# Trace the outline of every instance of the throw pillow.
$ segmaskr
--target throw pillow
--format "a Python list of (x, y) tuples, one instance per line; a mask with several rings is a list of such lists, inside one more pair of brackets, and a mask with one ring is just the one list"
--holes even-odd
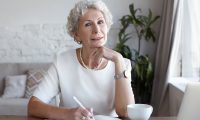
[(25, 92), (25, 88), (27, 76), (25, 75), (16, 75), (14, 76), (7, 76), (5, 79), (5, 87), (4, 92), (2, 96), (2, 98), (18, 98), (23, 97)]
[(33, 95), (34, 91), (37, 87), (38, 85), (44, 77), (45, 73), (45, 71), (41, 69), (39, 70), (31, 70), (27, 71), (27, 79), (25, 92), (25, 96), (23, 97), (28, 98), (29, 98)]

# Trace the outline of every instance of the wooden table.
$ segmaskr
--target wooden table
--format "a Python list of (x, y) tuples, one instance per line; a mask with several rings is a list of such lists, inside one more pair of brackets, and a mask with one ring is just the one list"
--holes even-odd
[(0, 120), (43, 120), (41, 119), (32, 117), (22, 116), (6, 115), (0, 115)]
[[(0, 120), (42, 120), (44, 119), (34, 118), (34, 117), (20, 116), (6, 115), (0, 115)], [(151, 117), (150, 120), (176, 120), (176, 117)]]
[(150, 120), (177, 120), (177, 118), (175, 117), (151, 117)]

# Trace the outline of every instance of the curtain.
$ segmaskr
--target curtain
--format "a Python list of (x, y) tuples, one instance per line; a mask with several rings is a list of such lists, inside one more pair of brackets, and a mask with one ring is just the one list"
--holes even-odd
[(182, 0), (164, 0), (163, 4), (163, 8), (161, 22), (160, 33), (157, 45), (157, 49), (155, 63), (155, 68), (153, 85), (151, 103), (154, 109), (153, 114), (155, 116), (167, 116), (169, 115), (168, 100), (169, 102), (168, 97), (167, 89), (168, 85), (168, 75), (170, 75), (171, 74), (167, 71), (171, 71), (168, 69), (173, 69), (169, 67), (171, 63), (171, 66), (176, 63), (170, 58), (177, 55), (177, 50), (174, 50), (174, 52), (172, 52), (172, 48), (176, 49), (175, 45), (179, 44), (179, 41), (175, 41), (175, 38), (181, 37), (179, 35), (178, 24), (180, 24), (178, 16), (180, 11), (181, 1), (184, 1)]
[(183, 21), (184, 21), (182, 33), (183, 38), (182, 39), (181, 53), (182, 69), (181, 73), (182, 72), (181, 76), (184, 77), (188, 78), (192, 78), (191, 80), (195, 81), (199, 81), (200, 73), (200, 42), (199, 38), (200, 28), (200, 12), (199, 14), (200, 8), (200, 1), (198, 0), (184, 0), (184, 10)]

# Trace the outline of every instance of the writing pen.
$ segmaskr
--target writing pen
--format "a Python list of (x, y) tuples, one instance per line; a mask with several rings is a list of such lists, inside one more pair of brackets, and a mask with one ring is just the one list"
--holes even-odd
[(77, 104), (79, 104), (80, 107), (89, 112), (91, 117), (94, 119), (92, 113), (86, 109), (83, 105), (77, 98), (78, 97), (73, 96), (73, 98)]

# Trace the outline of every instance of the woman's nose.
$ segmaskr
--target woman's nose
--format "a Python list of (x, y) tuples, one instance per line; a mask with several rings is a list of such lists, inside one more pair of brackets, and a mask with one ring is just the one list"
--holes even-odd
[(99, 34), (100, 28), (98, 25), (99, 24), (94, 24), (93, 29), (93, 33), (97, 34), (98, 32)]

